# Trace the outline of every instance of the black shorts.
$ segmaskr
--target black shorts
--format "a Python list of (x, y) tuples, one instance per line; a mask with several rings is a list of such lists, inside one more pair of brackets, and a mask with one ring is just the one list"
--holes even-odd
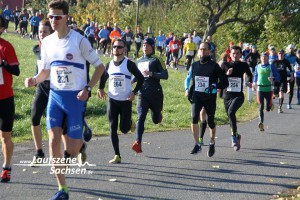
[(172, 54), (173, 58), (178, 59), (179, 52), (172, 52)]
[(14, 98), (13, 96), (8, 98), (0, 100), (0, 130), (6, 132), (11, 132), (13, 127), (14, 118), (15, 110)]
[(282, 92), (286, 93), (287, 91), (287, 82), (274, 82), (274, 95), (278, 95), (280, 93), (278, 92)]
[(164, 51), (163, 50), (163, 47), (161, 46), (157, 46), (157, 50), (160, 52)]

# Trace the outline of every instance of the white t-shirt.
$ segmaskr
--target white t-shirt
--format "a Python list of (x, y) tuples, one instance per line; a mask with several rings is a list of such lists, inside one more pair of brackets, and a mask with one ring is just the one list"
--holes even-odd
[(57, 90), (70, 91), (75, 91), (82, 90), (87, 83), (87, 79), (86, 60), (94, 66), (98, 66), (102, 63), (98, 56), (96, 52), (91, 46), (88, 40), (84, 37), (75, 31), (70, 29), (69, 33), (63, 38), (59, 39), (56, 32), (48, 36), (42, 41), (41, 56), (41, 64), (43, 69), (50, 69), (50, 85), (51, 89)]

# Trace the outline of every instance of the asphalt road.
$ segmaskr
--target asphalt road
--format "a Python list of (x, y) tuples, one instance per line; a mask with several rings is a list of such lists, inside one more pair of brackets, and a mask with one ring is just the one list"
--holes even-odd
[[(67, 182), (72, 200), (96, 199), (126, 199), (130, 200), (137, 199), (186, 199), (239, 200), (246, 199), (256, 200), (269, 199), (276, 193), (288, 188), (295, 188), (299, 183), (300, 172), (299, 168), (300, 148), (300, 106), (294, 105), (292, 110), (284, 109), (284, 113), (278, 114), (276, 108), (273, 112), (265, 114), (265, 132), (260, 132), (257, 127), (258, 119), (237, 125), (239, 132), (242, 136), (242, 146), (240, 151), (235, 152), (231, 146), (229, 126), (217, 127), (216, 153), (212, 158), (208, 158), (206, 154), (208, 149), (206, 145), (202, 147), (202, 152), (196, 155), (188, 154), (193, 147), (193, 140), (190, 130), (153, 133), (144, 134), (143, 153), (137, 155), (131, 150), (130, 145), (134, 140), (134, 134), (120, 135), (120, 146), (122, 157), (122, 164), (109, 164), (108, 162), (113, 156), (113, 150), (109, 137), (93, 138), (88, 145), (88, 162), (97, 166), (73, 167), (75, 169), (88, 169), (86, 174), (67, 175)], [(10, 183), (0, 183), (0, 200), (40, 200), (50, 198), (57, 190), (55, 176), (50, 174), (50, 167), (34, 167), (16, 165), (24, 161), (31, 161), (34, 153), (34, 146), (32, 142), (15, 145), (13, 164), (12, 179)], [(207, 145), (209, 139), (209, 134), (206, 130), (205, 141)], [(48, 144), (45, 140), (45, 149), (48, 150)], [(4, 158), (1, 153), (0, 160)]]

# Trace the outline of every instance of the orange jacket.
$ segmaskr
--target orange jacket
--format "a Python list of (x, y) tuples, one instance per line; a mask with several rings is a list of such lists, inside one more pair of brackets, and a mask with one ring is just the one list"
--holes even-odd
[(116, 40), (121, 38), (119, 31), (115, 30), (111, 31), (111, 32), (109, 36), (109, 38), (111, 39), (111, 43), (112, 45), (115, 41)]

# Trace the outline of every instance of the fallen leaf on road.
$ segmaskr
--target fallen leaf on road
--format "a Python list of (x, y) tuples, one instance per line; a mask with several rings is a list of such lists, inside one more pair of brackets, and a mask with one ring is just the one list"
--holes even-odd
[(116, 179), (109, 179), (110, 182), (116, 182), (118, 180)]
[(147, 144), (147, 142), (143, 142), (143, 144)]
[(34, 171), (31, 173), (36, 174), (38, 173), (38, 171)]
[(24, 169), (22, 171), (24, 172), (28, 170)]
[(300, 185), (297, 189), (297, 191), (300, 191)]
[(214, 184), (208, 184), (209, 187), (214, 187)]
[(212, 168), (216, 168), (219, 169), (221, 167), (218, 165), (213, 165)]
[(88, 196), (84, 198), (89, 199), (93, 199), (97, 197), (90, 197)]
[(162, 147), (157, 147), (160, 149)]
[(269, 179), (269, 182), (274, 182), (274, 180), (273, 179)]
[(280, 162), (280, 164), (285, 165), (288, 163), (286, 162)]

